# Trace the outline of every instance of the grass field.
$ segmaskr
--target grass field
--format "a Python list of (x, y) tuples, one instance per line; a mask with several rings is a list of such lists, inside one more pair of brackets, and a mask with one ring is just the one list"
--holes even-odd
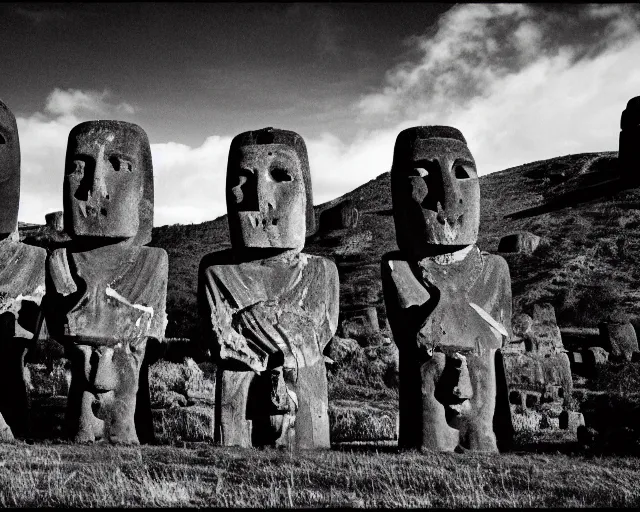
[(183, 448), (163, 447), (119, 448), (102, 445), (89, 446), (0, 444), (0, 506), (43, 506), (102, 507), (109, 506), (316, 507), (531, 507), (640, 506), (640, 459), (629, 457), (590, 457), (585, 455), (514, 453), (500, 455), (476, 454), (397, 453), (392, 446), (377, 452), (371, 447), (353, 451), (304, 452), (296, 455), (280, 451), (219, 448), (204, 444)]

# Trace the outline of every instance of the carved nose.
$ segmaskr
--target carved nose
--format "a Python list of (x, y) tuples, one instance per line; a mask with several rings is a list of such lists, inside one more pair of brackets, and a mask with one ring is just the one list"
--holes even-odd
[(458, 220), (459, 216), (463, 213), (464, 205), (463, 198), (459, 183), (453, 173), (444, 171), (443, 174), (444, 202), (443, 206), (446, 217), (449, 224), (452, 224)]
[(114, 350), (111, 348), (106, 348), (94, 351), (92, 355), (92, 368), (94, 371), (93, 378), (91, 383), (97, 392), (107, 392), (116, 388), (118, 381), (118, 374), (113, 359)]
[(96, 164), (92, 184), (88, 196), (87, 202), (90, 204), (101, 204), (103, 199), (108, 199), (109, 197), (107, 189), (106, 182), (107, 163), (101, 158), (99, 158)]

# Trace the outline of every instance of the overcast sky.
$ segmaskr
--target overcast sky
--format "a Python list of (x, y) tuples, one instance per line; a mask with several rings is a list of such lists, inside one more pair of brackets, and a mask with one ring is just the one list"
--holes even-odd
[(0, 96), (18, 118), (22, 153), (21, 222), (44, 223), (44, 214), (62, 209), (62, 184), (67, 134), (79, 122), (94, 119), (118, 119), (137, 123), (150, 135), (155, 177), (155, 225), (198, 223), (226, 213), (223, 185), (230, 139), (242, 131), (270, 126), (297, 131), (307, 141), (316, 204), (335, 198), (389, 170), (396, 135), (407, 126), (442, 123), (462, 129), (482, 175), (532, 161), (574, 153), (617, 150), (620, 114), (629, 98), (640, 95), (640, 7), (633, 5), (399, 4), (203, 4), (110, 3), (62, 4), (0, 4), (0, 40), (3, 49)]

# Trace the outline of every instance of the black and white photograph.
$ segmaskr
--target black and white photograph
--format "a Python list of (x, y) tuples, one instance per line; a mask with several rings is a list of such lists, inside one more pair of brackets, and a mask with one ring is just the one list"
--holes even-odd
[(0, 508), (550, 508), (640, 508), (640, 3), (245, 2), (0, 2)]

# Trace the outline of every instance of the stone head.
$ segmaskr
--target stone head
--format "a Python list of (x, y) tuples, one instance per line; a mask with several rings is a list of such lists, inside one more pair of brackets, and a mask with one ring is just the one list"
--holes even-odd
[(632, 98), (628, 102), (626, 108), (622, 113), (620, 126), (622, 130), (627, 130), (636, 129), (640, 127), (640, 96)]
[(434, 398), (444, 406), (448, 417), (453, 417), (458, 416), (469, 408), (469, 401), (473, 396), (473, 390), (466, 358), (463, 354), (457, 353), (448, 354), (440, 352), (435, 352), (434, 357), (439, 358), (438, 364), (441, 368), (441, 372), (434, 391)]
[(480, 207), (480, 192), (478, 178), (474, 159), (461, 132), (455, 128), (446, 126), (420, 126), (404, 130), (398, 135), (395, 146), (391, 175), (392, 199), (397, 242), (399, 249), (414, 254), (422, 254), (427, 247), (436, 245), (457, 247), (475, 244), (478, 235)]
[(134, 237), (135, 245), (144, 245), (150, 241), (153, 221), (153, 168), (148, 138), (143, 129), (134, 124), (121, 121), (98, 120), (81, 123), (72, 129), (69, 136), (65, 164), (64, 191), (64, 225), (70, 237), (99, 237), (121, 239)]
[(252, 248), (267, 248), (302, 249), (307, 236), (315, 231), (315, 223), (310, 172), (306, 146), (302, 137), (295, 132), (271, 128), (240, 133), (232, 141), (229, 154), (226, 183), (226, 196), (231, 243), (235, 249)]
[(17, 226), (20, 186), (20, 149), (17, 125), (15, 117), (4, 103), (0, 100), (0, 216), (0, 236), (13, 232)]
[(73, 345), (73, 349), (80, 360), (83, 369), (82, 373), (90, 391), (95, 394), (107, 393), (113, 391), (121, 395), (135, 394), (138, 387), (138, 377), (144, 357), (146, 345), (146, 339), (135, 343), (124, 342), (115, 344), (97, 345)]

